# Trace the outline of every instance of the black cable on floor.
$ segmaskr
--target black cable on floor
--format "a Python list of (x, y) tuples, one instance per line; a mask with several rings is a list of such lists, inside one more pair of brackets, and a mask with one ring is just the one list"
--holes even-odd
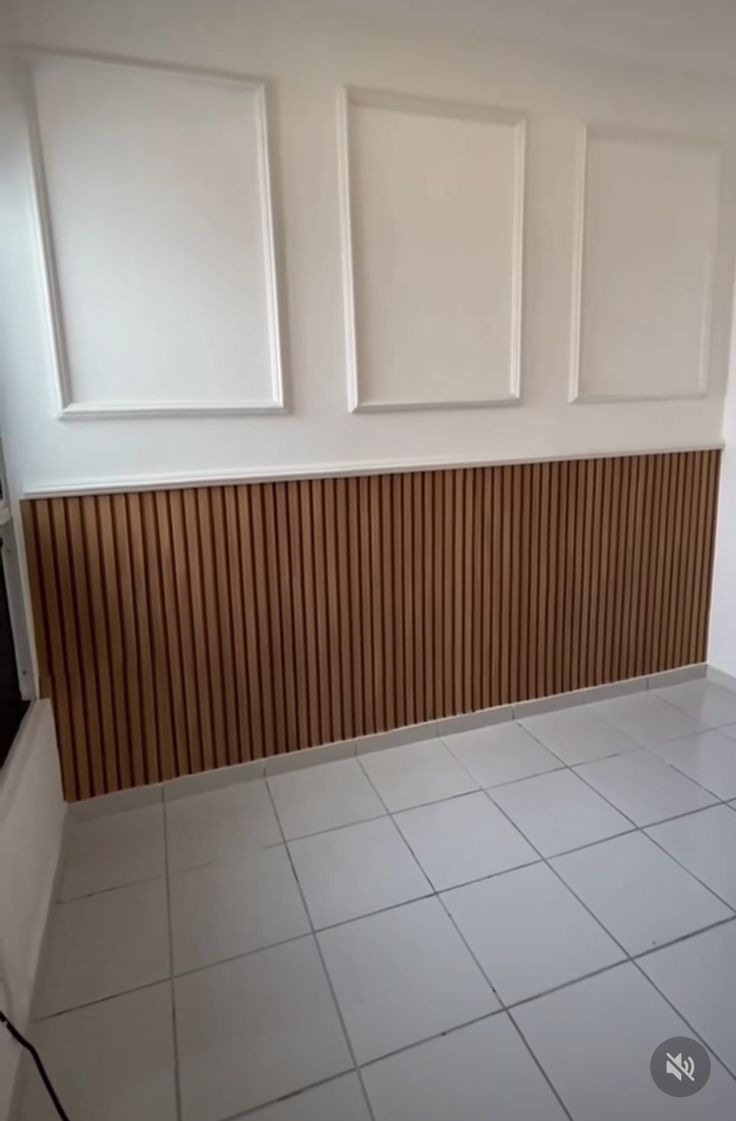
[(4, 1024), (11, 1036), (25, 1049), (30, 1053), (33, 1059), (51, 1100), (60, 1118), (64, 1121), (70, 1121), (69, 1115), (65, 1111), (51, 1082), (39, 1053), (31, 1042), (25, 1038), (11, 1022), (2, 1010), (0, 1010), (0, 1023)]

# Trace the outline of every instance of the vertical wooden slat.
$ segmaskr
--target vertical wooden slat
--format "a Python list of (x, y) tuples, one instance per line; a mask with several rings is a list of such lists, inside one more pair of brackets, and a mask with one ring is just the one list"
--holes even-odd
[[(262, 727), (259, 680), (248, 672), (246, 629), (247, 624), (246, 607), (243, 585), (243, 564), (238, 493), (237, 488), (228, 486), (224, 493), (225, 526), (227, 542), (229, 584), (229, 600), (232, 613), (232, 619), (238, 723), (244, 760), (252, 760), (262, 754)], [(249, 633), (249, 640), (253, 642), (253, 636)]]
[[(239, 488), (240, 531), (242, 536), (242, 558), (245, 595), (246, 637), (249, 676), (260, 683), (260, 704), (263, 723), (263, 736), (261, 744), (256, 746), (256, 753), (266, 757), (274, 754), (277, 740), (277, 728), (275, 710), (273, 668), (273, 641), (267, 581), (267, 563), (265, 555), (265, 539), (261, 484), (248, 488)], [(311, 733), (314, 739), (319, 737), (319, 710), (315, 687), (314, 709), (310, 705)], [(315, 596), (313, 575), (313, 565), (310, 539), (310, 580), (309, 601), (314, 612)], [(309, 494), (306, 490), (306, 505), (309, 505)], [(317, 679), (316, 663), (314, 669), (315, 683)]]
[[(147, 572), (149, 597), (148, 605), (150, 626), (153, 669), (152, 686), (156, 691), (154, 700), (157, 717), (158, 750), (156, 756), (155, 778), (159, 780), (174, 777), (176, 772), (171, 705), (170, 670), (166, 648), (159, 542), (155, 506), (155, 494), (146, 491), (141, 497), (141, 513), (143, 564)], [(197, 770), (203, 765), (197, 760)]]
[(219, 767), (228, 765), (229, 759), (226, 725), (225, 696), (221, 651), (222, 629), (218, 615), (217, 584), (215, 566), (212, 512), (212, 493), (200, 488), (196, 493), (199, 528), (200, 555), (207, 661), (211, 696), (215, 765)]
[[(199, 740), (199, 728), (187, 724), (186, 704), (191, 705), (196, 697), (207, 697), (209, 690), (200, 688), (197, 674), (190, 662), (193, 652), (192, 627), (186, 635), (179, 614), (188, 615), (188, 609), (194, 598), (189, 588), (182, 589), (176, 585), (176, 574), (182, 571), (179, 561), (174, 559), (174, 548), (183, 548), (186, 537), (182, 523), (170, 522), (170, 499), (179, 497), (178, 491), (172, 497), (166, 492), (158, 492), (154, 495), (161, 560), (161, 572), (164, 600), (165, 638), (168, 654), (169, 677), (171, 685), (173, 739), (177, 774), (186, 774), (200, 766), (193, 766), (189, 751), (190, 743), (196, 753)], [(187, 670), (182, 665), (186, 660)]]
[(516, 658), (518, 665), (518, 686), (515, 692), (521, 699), (527, 699), (531, 695), (530, 686), (530, 652), (529, 637), (530, 615), (530, 594), (529, 581), (530, 577), (531, 527), (531, 465), (524, 465), (516, 469), (517, 477), (517, 492), (514, 503), (518, 503), (518, 518), (517, 523), (519, 564), (516, 573), (519, 584), (518, 600), (519, 604), (518, 621), (518, 648)]
[(392, 547), (393, 533), (391, 476), (384, 476), (378, 480), (380, 484), (379, 504), (380, 514), (381, 589), (378, 597), (382, 604), (382, 635), (383, 663), (381, 671), (385, 698), (385, 727), (390, 728), (397, 726), (396, 711), (396, 667), (394, 629), (395, 607), (395, 590), (393, 576), (393, 551)]
[(130, 554), (133, 586), (135, 590), (135, 622), (140, 658), (140, 685), (144, 743), (144, 753), (147, 783), (158, 781), (161, 776), (159, 726), (163, 719), (159, 714), (158, 701), (152, 684), (155, 679), (151, 622), (149, 581), (151, 577), (146, 558), (144, 537), (142, 495), (135, 493), (126, 496), (126, 508), (130, 539)]
[(512, 697), (510, 680), (512, 652), (511, 647), (513, 628), (512, 599), (513, 580), (512, 567), (512, 515), (513, 495), (512, 491), (513, 467), (505, 466), (500, 469), (502, 482), (502, 491), (500, 517), (500, 534), (501, 542), (499, 581), (501, 602), (499, 619), (500, 641), (499, 657), (500, 661), (500, 689), (497, 703), (508, 704)]
[(348, 541), (348, 480), (338, 478), (335, 483), (336, 490), (335, 511), (337, 582), (336, 595), (339, 607), (339, 659), (342, 725), (342, 735), (346, 738), (357, 735), (358, 721), (356, 711), (358, 698), (354, 690), (354, 678), (351, 669), (355, 655), (355, 646), (353, 634), (353, 614), (351, 608), (350, 569), (350, 557)]
[(559, 466), (559, 485), (556, 496), (556, 517), (557, 537), (555, 553), (556, 557), (556, 592), (555, 596), (556, 612), (552, 634), (554, 640), (552, 654), (554, 661), (554, 694), (565, 690), (565, 644), (567, 609), (567, 599), (570, 593), (567, 565), (567, 514), (569, 471), (569, 462), (562, 462)]
[(694, 500), (696, 512), (695, 520), (696, 528), (693, 537), (696, 545), (693, 569), (693, 591), (692, 614), (688, 631), (689, 639), (686, 660), (689, 664), (699, 661), (699, 620), (704, 609), (704, 601), (702, 577), (706, 553), (706, 548), (702, 545), (706, 538), (706, 523), (708, 512), (708, 494), (709, 456), (699, 454), (696, 466), (696, 491)]
[[(105, 773), (104, 754), (102, 743), (102, 725), (99, 703), (99, 670), (92, 630), (92, 610), (88, 577), (87, 551), (82, 522), (83, 505), (88, 499), (70, 498), (63, 503), (66, 510), (68, 533), (70, 574), (76, 616), (80, 673), (80, 687), (84, 711), (87, 763), (93, 793), (99, 794), (109, 789)], [(63, 676), (67, 676), (66, 669), (62, 667)]]
[[(403, 617), (404, 669), (406, 719), (406, 724), (414, 724), (418, 721), (416, 695), (418, 684), (418, 664), (415, 658), (415, 634), (418, 630), (418, 619), (415, 606), (415, 570), (416, 560), (414, 550), (415, 534), (418, 529), (419, 516), (412, 503), (414, 475), (407, 473), (401, 476), (402, 504), (401, 522), (402, 532), (402, 552), (404, 564)], [(412, 514), (413, 510), (415, 515), (412, 523)]]
[(41, 688), (54, 702), (65, 792), (74, 799), (445, 715), (661, 670), (705, 658), (720, 456), (716, 450), (361, 477), (36, 500), (22, 505)]
[(538, 548), (539, 586), (538, 613), (536, 619), (538, 654), (537, 660), (538, 670), (536, 696), (545, 696), (551, 691), (548, 650), (549, 634), (548, 629), (550, 588), (549, 541), (550, 511), (551, 500), (550, 495), (550, 463), (542, 463), (540, 467), (540, 510)]
[[(302, 544), (301, 499), (300, 486), (290, 484), (286, 489), (286, 495), (290, 568), (290, 585), (288, 591), (290, 596), (293, 619), (293, 639), (295, 666), (295, 708), (296, 732), (295, 747), (300, 748), (310, 743), (310, 727), (309, 710), (310, 680), (308, 672), (309, 649), (307, 643)], [(362, 721), (362, 700), (355, 685), (356, 709)], [(351, 665), (357, 666), (359, 671), (360, 664), (353, 651)]]
[(130, 751), (132, 774), (132, 785), (137, 786), (146, 784), (146, 741), (141, 670), (142, 659), (137, 624), (136, 596), (143, 594), (135, 585), (133, 575), (131, 529), (128, 517), (127, 500), (125, 493), (112, 496), (112, 512), (120, 586), (120, 614), (123, 633), (124, 666), (126, 678), (126, 692), (130, 730)]
[(124, 653), (120, 611), (118, 562), (117, 549), (113, 531), (112, 512), (110, 495), (101, 495), (97, 502), (104, 614), (109, 644), (110, 677), (117, 749), (117, 770), (119, 786), (124, 790), (132, 785), (132, 760), (129, 748), (130, 742), (129, 716), (131, 705), (127, 694), (124, 667)]
[(78, 614), (75, 592), (72, 581), (67, 526), (67, 500), (58, 500), (53, 502), (51, 510), (51, 527), (58, 580), (61, 615), (61, 640), (64, 653), (65, 669), (64, 675), (68, 684), (69, 713), (75, 746), (75, 784), (80, 798), (90, 797), (93, 792), (85, 709), (85, 695), (88, 687), (96, 688), (95, 677), (87, 674), (87, 667), (82, 665), (79, 654)]
[(482, 592), (481, 623), (481, 707), (491, 707), (493, 692), (494, 653), (492, 643), (492, 632), (498, 634), (498, 627), (491, 627), (491, 619), (494, 608), (493, 599), (494, 564), (493, 557), (493, 526), (496, 520), (493, 516), (493, 482), (494, 474), (491, 468), (483, 468), (482, 473), (482, 491), (481, 538), (482, 542), (481, 557), (483, 587)]
[(482, 657), (481, 653), (482, 631), (482, 622), (484, 609), (483, 528), (483, 485), (484, 471), (476, 468), (473, 472), (472, 555), (470, 562), (470, 578), (473, 594), (466, 608), (466, 617), (469, 617), (469, 628), (471, 632), (470, 648), (468, 654), (471, 671), (469, 675), (469, 708), (477, 710), (483, 707)]
[(217, 603), (217, 618), (219, 625), (227, 743), (228, 762), (232, 766), (242, 758), (249, 758), (246, 745), (241, 739), (238, 716), (237, 669), (230, 587), (229, 557), (225, 517), (225, 501), (223, 488), (218, 487), (211, 490), (213, 546)]
[(395, 720), (397, 725), (402, 726), (412, 722), (407, 715), (407, 695), (405, 669), (404, 597), (406, 588), (405, 577), (403, 499), (403, 476), (395, 475), (391, 480), (392, 516), (390, 532), (391, 546), (391, 575), (393, 588), (394, 608), (392, 620), (395, 650)]
[(360, 737), (368, 732), (369, 726), (366, 697), (364, 686), (367, 672), (365, 666), (366, 652), (369, 648), (363, 630), (362, 607), (363, 603), (362, 548), (362, 524), (359, 514), (360, 506), (359, 481), (356, 477), (347, 480), (348, 491), (347, 508), (349, 519), (348, 541), (349, 545), (350, 601), (353, 694), (354, 698), (355, 734)]
[(430, 602), (430, 616), (431, 624), (428, 666), (430, 676), (434, 676), (434, 702), (429, 709), (428, 717), (445, 715), (445, 636), (444, 632), (445, 574), (443, 541), (445, 526), (445, 497), (444, 476), (440, 470), (427, 476), (431, 498), (429, 509), (425, 508), (426, 517), (430, 531), (435, 533), (431, 548), (432, 573), (426, 577), (426, 593)]
[(700, 616), (697, 623), (698, 635), (698, 644), (696, 661), (705, 661), (706, 657), (708, 617), (709, 618), (713, 576), (713, 555), (715, 544), (716, 518), (719, 479), (718, 470), (720, 460), (719, 453), (711, 451), (705, 454), (709, 460), (707, 514), (705, 531), (703, 542), (705, 552), (702, 577), (703, 596)]
[(264, 483), (258, 490), (261, 501), (253, 505), (253, 543), (260, 541), (260, 547), (257, 551), (257, 575), (259, 571), (258, 565), (262, 562), (262, 580), (263, 594), (268, 607), (268, 616), (264, 626), (268, 633), (271, 652), (271, 703), (273, 712), (274, 740), (267, 753), (274, 754), (291, 749), (287, 733), (286, 667), (283, 658), (283, 636), (281, 624), (281, 596), (279, 592), (281, 559), (276, 533), (276, 508), (274, 504), (273, 483)]

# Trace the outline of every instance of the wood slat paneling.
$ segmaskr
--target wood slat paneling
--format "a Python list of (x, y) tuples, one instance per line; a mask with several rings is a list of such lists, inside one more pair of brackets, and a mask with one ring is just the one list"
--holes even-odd
[(74, 799), (476, 709), (670, 669), (705, 659), (720, 453), (707, 451), (122, 494), (30, 500), (22, 504), (42, 692), (54, 701), (66, 796)]

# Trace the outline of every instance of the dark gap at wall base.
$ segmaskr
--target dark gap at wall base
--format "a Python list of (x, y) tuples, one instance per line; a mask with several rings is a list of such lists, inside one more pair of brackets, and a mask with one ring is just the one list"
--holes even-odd
[(708, 450), (488, 467), (27, 500), (23, 512), (42, 692), (53, 699), (66, 797), (79, 799), (164, 779), (478, 709), (583, 688), (705, 660), (720, 452)]

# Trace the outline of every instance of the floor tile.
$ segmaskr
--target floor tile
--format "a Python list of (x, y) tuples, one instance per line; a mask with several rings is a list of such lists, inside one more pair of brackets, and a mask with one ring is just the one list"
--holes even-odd
[(572, 765), (633, 750), (638, 746), (629, 736), (596, 714), (589, 705), (580, 705), (569, 709), (527, 718), (522, 721), (522, 726), (565, 763)]
[(160, 801), (154, 805), (84, 820), (68, 820), (65, 838), (65, 854), (60, 893), (60, 899), (71, 899), (161, 875), (164, 871), (164, 850), (163, 807)]
[(339, 1077), (329, 1082), (248, 1114), (247, 1121), (371, 1121), (359, 1079), (355, 1073)]
[[(171, 985), (167, 982), (48, 1019), (34, 1027), (33, 1037), (67, 1113), (75, 1121), (177, 1121), (171, 995)], [(58, 1117), (39, 1078), (35, 1077), (29, 1064), (19, 1121), (58, 1121)]]
[(546, 865), (538, 864), (444, 893), (442, 898), (468, 944), (503, 1001), (508, 1004), (525, 999), (622, 960), (625, 955), (596, 921)]
[(689, 682), (658, 690), (657, 695), (699, 720), (712, 727), (719, 727), (736, 721), (736, 693), (723, 688), (704, 679)]
[(456, 761), (444, 745), (436, 738), (361, 755), (360, 762), (383, 801), (391, 812), (455, 796), (476, 789), (477, 785)]
[(476, 793), (402, 812), (395, 817), (395, 821), (436, 890), (441, 890), (538, 860), (538, 856), (517, 830), (483, 792)]
[(309, 923), (286, 850), (282, 845), (265, 849), (253, 849), (240, 859), (171, 873), (170, 894), (174, 971), (180, 972), (208, 965), (309, 932)]
[(317, 949), (310, 937), (265, 950), (175, 979), (176, 1023), (180, 1073), (182, 1121), (219, 1121), (352, 1068), (351, 1059)]
[(698, 785), (676, 771), (647, 749), (641, 750), (581, 765), (574, 771), (639, 826), (645, 825), (710, 805), (715, 800)]
[(518, 722), (507, 722), (501, 724), (444, 737), (444, 742), (458, 760), (481, 786), (488, 787), (542, 773), (560, 767), (560, 761), (540, 744)]
[(325, 931), (318, 936), (335, 991), (358, 1062), (363, 1063), (496, 1010), (498, 1002), (440, 903), (430, 898)]
[(514, 1018), (575, 1121), (672, 1121), (673, 1116), (685, 1121), (733, 1121), (736, 1084), (722, 1067), (714, 1061), (709, 1080), (699, 1093), (689, 1098), (674, 1099), (657, 1088), (650, 1074), (650, 1058), (656, 1046), (670, 1037), (691, 1034), (682, 1020), (631, 963), (622, 965), (516, 1008)]
[(290, 839), (376, 817), (387, 812), (358, 763), (352, 759), (321, 764), (271, 777), (268, 781), (285, 837)]
[(492, 792), (492, 797), (536, 848), (546, 856), (558, 853), (605, 838), (632, 828), (631, 824), (571, 771), (560, 770), (496, 788)]
[(728, 806), (718, 806), (665, 823), (646, 830), (648, 834), (669, 853), (732, 906), (736, 907), (736, 862), (727, 855), (736, 853), (736, 815)]
[[(707, 1044), (732, 1071), (736, 1072), (736, 928), (736, 922), (730, 922), (642, 958), (641, 965), (645, 972)], [(733, 1104), (736, 1116), (736, 1088)]]
[(660, 757), (673, 765), (720, 798), (729, 799), (736, 796), (736, 742), (717, 731), (711, 731), (692, 737), (658, 745), (653, 749)]
[(281, 835), (264, 779), (250, 782), (233, 784), (222, 789), (169, 800), (165, 804), (168, 858), (170, 871), (192, 867), (241, 856), (253, 848), (279, 843)]
[(595, 713), (605, 718), (643, 746), (694, 734), (706, 730), (705, 724), (662, 699), (654, 692), (640, 692), (635, 694), (595, 703), (591, 706)]
[(632, 954), (637, 954), (717, 922), (733, 914), (720, 901), (641, 833), (634, 833), (556, 859), (551, 862), (572, 889), (600, 920), (609, 932)]
[(166, 978), (169, 974), (169, 947), (165, 880), (160, 878), (55, 905), (50, 916), (50, 925), (36, 1000), (36, 1014), (40, 1017), (72, 1008)]
[(500, 1014), (384, 1059), (365, 1068), (363, 1074), (376, 1121), (536, 1121), (564, 1121), (565, 1115), (548, 1084), (507, 1016)]
[(432, 888), (391, 819), (386, 817), (293, 841), (289, 845), (294, 864), (314, 925), (318, 928), (347, 920), (428, 895)]

